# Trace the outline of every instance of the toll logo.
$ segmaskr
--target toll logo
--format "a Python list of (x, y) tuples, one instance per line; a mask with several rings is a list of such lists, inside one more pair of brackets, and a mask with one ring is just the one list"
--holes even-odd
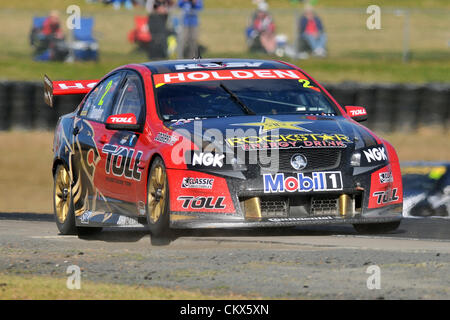
[(282, 172), (275, 175), (269, 174), (263, 174), (264, 184), (264, 192), (267, 193), (296, 192), (310, 192), (319, 191), (342, 190), (343, 185), (341, 172), (337, 171), (333, 172), (323, 172), (299, 173), (295, 176), (290, 176), (286, 177)]
[(196, 210), (203, 209), (225, 209), (227, 205), (223, 204), (225, 197), (220, 196), (216, 198), (211, 196), (209, 197), (205, 197), (201, 196), (197, 197), (189, 196), (180, 196), (176, 199), (179, 201), (182, 201), (182, 209), (192, 209)]
[(399, 199), (398, 193), (397, 195), (398, 189), (396, 188), (392, 189), (389, 189), (385, 191), (381, 191), (375, 192), (373, 193), (373, 197), (376, 197), (377, 201), (377, 204), (386, 204), (400, 200)]
[(106, 144), (103, 148), (102, 152), (107, 154), (105, 169), (106, 174), (112, 174), (118, 177), (125, 176), (126, 178), (133, 179), (139, 181), (141, 180), (142, 169), (138, 167), (141, 159), (144, 152), (140, 151), (136, 152), (136, 149), (130, 149), (123, 147), (119, 147), (115, 145)]

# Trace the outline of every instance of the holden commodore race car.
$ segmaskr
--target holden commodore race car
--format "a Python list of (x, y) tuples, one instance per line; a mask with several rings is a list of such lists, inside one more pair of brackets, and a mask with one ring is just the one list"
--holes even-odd
[(147, 223), (153, 237), (165, 236), (173, 228), (196, 228), (273, 227), (343, 223), (352, 224), (359, 232), (387, 232), (398, 228), (402, 215), (402, 181), (398, 158), (393, 146), (359, 123), (368, 118), (364, 107), (352, 106), (341, 107), (323, 87), (297, 66), (278, 61), (230, 59), (197, 59), (192, 60), (163, 61), (125, 65), (114, 70), (99, 80), (53, 81), (44, 77), (46, 103), (52, 106), (55, 95), (76, 94), (86, 95), (75, 111), (59, 118), (54, 137), (52, 170), (54, 178), (54, 210), (59, 231), (63, 234), (95, 232), (106, 226), (126, 226)]

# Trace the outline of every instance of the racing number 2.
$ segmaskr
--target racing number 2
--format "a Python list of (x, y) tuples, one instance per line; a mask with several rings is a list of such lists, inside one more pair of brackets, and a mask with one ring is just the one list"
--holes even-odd
[(99, 106), (103, 105), (104, 100), (103, 102), (103, 100), (106, 95), (109, 91), (112, 85), (112, 80), (110, 80), (107, 85), (106, 89), (99, 102), (98, 103)]
[(299, 79), (298, 81), (302, 84), (304, 88), (312, 89), (318, 91), (319, 91), (319, 89), (310, 85), (310, 81), (306, 79)]

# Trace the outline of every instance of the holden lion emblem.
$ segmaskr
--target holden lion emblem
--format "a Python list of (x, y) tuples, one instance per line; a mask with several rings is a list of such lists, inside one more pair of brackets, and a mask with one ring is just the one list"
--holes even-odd
[(307, 165), (307, 161), (306, 157), (301, 154), (294, 154), (291, 158), (291, 166), (296, 170), (300, 170), (304, 169)]

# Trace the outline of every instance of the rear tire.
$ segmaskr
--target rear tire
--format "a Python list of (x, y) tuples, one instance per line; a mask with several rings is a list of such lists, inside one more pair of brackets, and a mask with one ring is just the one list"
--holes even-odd
[(359, 233), (364, 234), (381, 234), (391, 232), (397, 230), (400, 225), (401, 221), (397, 221), (384, 223), (380, 223), (358, 224), (354, 224), (353, 226), (355, 230)]
[(169, 226), (170, 222), (169, 213), (169, 194), (167, 172), (163, 161), (160, 157), (156, 157), (152, 163), (148, 179), (147, 190), (147, 204), (146, 209), (147, 221), (153, 241), (155, 239), (159, 239), (170, 238), (170, 230)]
[(71, 186), (71, 181), (69, 173), (63, 165), (59, 164), (56, 168), (54, 176), (53, 201), (54, 212), (56, 224), (59, 231), (62, 235), (75, 235), (77, 232), (75, 225), (75, 218)]

